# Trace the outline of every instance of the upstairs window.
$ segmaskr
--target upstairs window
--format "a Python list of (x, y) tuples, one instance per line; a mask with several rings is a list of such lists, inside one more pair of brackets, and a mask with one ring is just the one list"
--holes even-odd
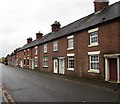
[(27, 52), (27, 56), (29, 56), (29, 49), (27, 49), (26, 52)]
[(44, 53), (47, 53), (47, 44), (48, 43), (44, 44)]
[(68, 49), (66, 50), (70, 50), (74, 49), (74, 36), (73, 35), (68, 37), (67, 36), (68, 44)]
[(25, 49), (23, 54), (24, 54), (25, 57)]
[(90, 44), (98, 44), (98, 32), (93, 32), (91, 33), (90, 34)]
[(36, 45), (35, 50), (35, 55), (39, 54), (38, 53), (38, 47)]
[(53, 46), (53, 51), (58, 51), (58, 41), (54, 41)]
[(93, 46), (97, 46), (98, 44), (98, 28), (94, 28), (96, 29), (92, 29), (88, 31), (90, 39), (89, 42), (90, 42), (88, 46), (89, 47)]

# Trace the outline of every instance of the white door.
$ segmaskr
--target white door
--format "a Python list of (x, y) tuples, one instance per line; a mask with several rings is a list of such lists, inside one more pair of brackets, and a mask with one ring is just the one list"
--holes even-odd
[(57, 73), (58, 73), (58, 60), (56, 59), (54, 59), (54, 71), (52, 72)]
[(23, 66), (23, 61), (21, 59), (21, 63), (20, 64), (22, 68)]
[(34, 69), (34, 60), (31, 60), (32, 64), (31, 63), (31, 68)]
[(64, 59), (60, 59), (59, 62), (59, 74), (64, 74), (65, 72), (65, 63)]

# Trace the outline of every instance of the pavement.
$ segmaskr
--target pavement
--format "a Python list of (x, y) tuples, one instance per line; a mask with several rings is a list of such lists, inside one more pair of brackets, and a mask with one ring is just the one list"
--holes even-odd
[(15, 100), (15, 101), (22, 102), (65, 102), (108, 102), (117, 102), (119, 98), (119, 92), (118, 94), (119, 88), (120, 87), (116, 84), (109, 83), (102, 80), (90, 79), (85, 78), (81, 78), (69, 76), (54, 74), (46, 72), (18, 68), (7, 66), (3, 66), (3, 83), (9, 91)]

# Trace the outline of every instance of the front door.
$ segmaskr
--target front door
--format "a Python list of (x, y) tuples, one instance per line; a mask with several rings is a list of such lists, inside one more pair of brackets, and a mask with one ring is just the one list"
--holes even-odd
[(33, 70), (34, 68), (34, 60), (31, 60), (31, 64), (32, 62), (31, 67)]
[(54, 73), (58, 73), (58, 59), (54, 59)]
[(21, 63), (20, 64), (22, 69), (23, 65), (23, 61), (21, 59)]
[(109, 66), (110, 76), (109, 76), (111, 81), (117, 81), (117, 59), (115, 58), (111, 59), (109, 59)]
[(64, 59), (60, 59), (59, 62), (59, 74), (64, 74), (65, 72), (65, 64)]

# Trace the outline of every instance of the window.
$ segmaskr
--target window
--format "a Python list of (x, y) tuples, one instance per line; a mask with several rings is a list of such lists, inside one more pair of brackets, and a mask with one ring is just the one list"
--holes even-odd
[(94, 28), (96, 29), (92, 29), (88, 31), (88, 32), (90, 36), (89, 35), (90, 39), (90, 44), (89, 42), (90, 46), (89, 44), (88, 47), (97, 46), (98, 44), (98, 28)]
[(29, 59), (27, 59), (27, 64), (29, 67)]
[(98, 70), (99, 68), (99, 56), (97, 55), (91, 55), (90, 58), (90, 70)]
[(35, 67), (38, 67), (38, 57), (35, 57), (34, 63), (35, 61)]
[(38, 53), (38, 47), (36, 45), (35, 50), (35, 55), (39, 54)]
[(89, 72), (100, 73), (99, 68), (99, 57), (100, 51), (97, 51), (93, 52), (88, 52), (90, 62), (89, 60), (89, 67), (90, 67), (88, 71)]
[(48, 57), (46, 55), (43, 59), (43, 67), (48, 67)]
[(26, 64), (25, 59), (23, 60), (24, 66)]
[(94, 33), (90, 33), (90, 44), (98, 44), (98, 32), (92, 32)]
[(73, 35), (68, 37), (67, 36), (68, 42), (68, 49), (67, 50), (75, 49), (74, 48), (74, 38), (73, 40), (74, 36)]
[(74, 68), (74, 57), (69, 57), (68, 60), (68, 68)]
[(47, 53), (47, 44), (44, 44), (44, 53)]
[(24, 51), (24, 57), (25, 55), (25, 49)]
[(68, 69), (66, 70), (74, 70), (74, 56), (69, 56), (68, 59)]
[(58, 51), (58, 42), (56, 41), (54, 41), (53, 46), (53, 51)]
[(27, 49), (27, 50), (26, 53), (27, 51), (27, 56), (29, 56), (29, 49)]

